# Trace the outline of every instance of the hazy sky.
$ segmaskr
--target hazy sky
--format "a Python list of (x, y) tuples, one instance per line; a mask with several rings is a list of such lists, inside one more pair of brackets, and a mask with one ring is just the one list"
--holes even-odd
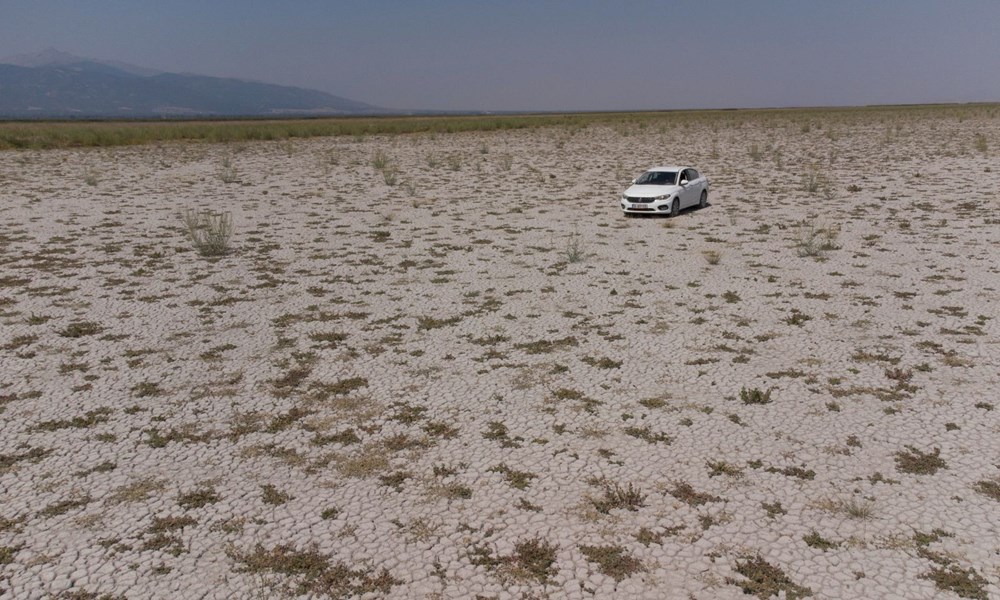
[(0, 57), (52, 47), (88, 57), (123, 61), (164, 70), (253, 79), (312, 88), (386, 107), (410, 109), (487, 110), (596, 110), (987, 101), (1000, 101), (1000, 0), (686, 0), (682, 1), (520, 0), (286, 0), (0, 0)]

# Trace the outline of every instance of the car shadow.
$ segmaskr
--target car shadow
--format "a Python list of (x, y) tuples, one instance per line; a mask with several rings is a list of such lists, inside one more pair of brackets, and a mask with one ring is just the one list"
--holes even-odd
[[(624, 213), (626, 218), (647, 219), (670, 219), (668, 212), (650, 212), (648, 213)], [(679, 212), (678, 217), (688, 214), (698, 213), (702, 210), (711, 208), (714, 205), (710, 202), (703, 207), (697, 205), (683, 209)]]

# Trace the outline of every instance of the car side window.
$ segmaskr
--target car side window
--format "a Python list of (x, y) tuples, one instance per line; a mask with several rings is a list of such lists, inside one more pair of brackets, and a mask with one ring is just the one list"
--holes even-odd
[(689, 181), (693, 181), (699, 178), (699, 175), (697, 171), (693, 169), (688, 169), (687, 172)]
[(683, 180), (690, 182), (692, 179), (690, 176), (690, 171), (691, 170), (687, 169), (681, 172), (680, 179)]

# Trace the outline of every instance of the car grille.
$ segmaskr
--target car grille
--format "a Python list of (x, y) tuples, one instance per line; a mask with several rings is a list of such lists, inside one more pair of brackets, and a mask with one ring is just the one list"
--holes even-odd
[(630, 197), (626, 197), (627, 201), (634, 203), (652, 203), (654, 199), (652, 198)]

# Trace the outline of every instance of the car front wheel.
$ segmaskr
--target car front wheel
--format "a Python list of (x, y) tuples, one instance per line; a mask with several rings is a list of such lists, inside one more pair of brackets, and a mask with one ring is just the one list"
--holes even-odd
[(672, 218), (677, 217), (680, 211), (680, 206), (679, 199), (674, 199), (671, 205), (669, 216)]
[(707, 206), (708, 194), (707, 190), (703, 190), (701, 194), (699, 204), (699, 208), (704, 208)]

